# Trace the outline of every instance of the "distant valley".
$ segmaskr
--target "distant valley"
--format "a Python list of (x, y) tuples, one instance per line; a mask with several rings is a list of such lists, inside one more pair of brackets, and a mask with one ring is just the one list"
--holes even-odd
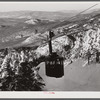
[[(87, 21), (97, 15), (98, 15), (100, 10), (99, 9), (95, 11), (94, 10), (90, 12), (78, 15), (79, 16), (77, 16), (74, 15), (77, 15), (78, 11), (59, 11), (55, 12), (39, 11), (21, 11), (5, 12), (0, 12), (0, 36), (1, 48), (6, 47), (4, 44), (8, 43), (8, 48), (10, 44), (12, 46), (16, 44), (19, 45), (20, 43), (22, 38), (22, 41), (24, 40), (23, 38), (29, 36), (33, 37), (37, 34), (41, 34), (36, 37), (38, 37), (38, 43), (40, 38), (40, 41), (40, 42), (44, 39), (46, 39), (45, 33), (49, 30), (54, 29), (52, 30), (56, 30), (56, 29), (67, 25), (68, 26), (75, 24), (75, 23), (81, 27), (81, 25), (86, 23), (86, 21)], [(76, 16), (74, 17), (75, 18), (70, 18), (73, 16)], [(35, 40), (34, 40), (33, 43), (33, 45)], [(58, 35), (57, 31), (56, 32)], [(43, 38), (40, 37), (45, 37)], [(20, 42), (19, 41), (20, 38)], [(14, 43), (11, 43), (12, 42)]]

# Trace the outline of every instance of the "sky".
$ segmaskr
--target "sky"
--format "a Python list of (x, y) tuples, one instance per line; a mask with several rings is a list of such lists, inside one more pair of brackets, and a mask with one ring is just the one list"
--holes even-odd
[(91, 9), (93, 9), (100, 8), (100, 6), (100, 2), (0, 2), (0, 12), (16, 11), (24, 10), (39, 11), (52, 11), (67, 10), (84, 10), (90, 7), (95, 4), (99, 4), (99, 5), (96, 6)]

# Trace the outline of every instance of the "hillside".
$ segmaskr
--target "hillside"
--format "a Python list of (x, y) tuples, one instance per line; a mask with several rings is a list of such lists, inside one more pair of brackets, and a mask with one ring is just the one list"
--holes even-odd
[(76, 13), (78, 12), (74, 11), (73, 12), (67, 11), (66, 12), (60, 11), (52, 12), (44, 11), (13, 11), (9, 12), (0, 12), (0, 18), (20, 18), (18, 19), (23, 18), (32, 19), (30, 18), (37, 19), (43, 19), (56, 20), (60, 20), (61, 19), (70, 17)]
[[(7, 41), (8, 39), (9, 41), (10, 36), (11, 37), (11, 38), (17, 36), (15, 35), (19, 33), (26, 34), (28, 30), (28, 32), (29, 34), (33, 32), (34, 34), (35, 30), (38, 30), (39, 33), (43, 33), (48, 30), (53, 28), (65, 25), (69, 23), (70, 23), (68, 18), (70, 18), (72, 16), (77, 14), (79, 12), (73, 11), (74, 12), (67, 11), (63, 11), (51, 12), (35, 11), (15, 11), (11, 12), (0, 12), (0, 38), (3, 38), (3, 41), (5, 37)], [(76, 17), (75, 21), (79, 20), (79, 18)], [(80, 17), (82, 16), (78, 16), (82, 19), (80, 19), (81, 20), (83, 19)], [(12, 34), (16, 36), (14, 36), (11, 36)], [(84, 19), (84, 15), (82, 15), (83, 17)], [(72, 21), (72, 20), (73, 19), (69, 20)]]
[[(71, 35), (75, 37), (75, 38), (79, 35), (80, 35), (84, 36), (86, 32), (90, 29), (94, 29), (93, 28), (95, 24), (99, 24), (100, 18), (99, 20), (99, 15), (97, 11), (95, 13), (93, 12), (85, 14), (82, 14), (71, 19), (65, 18), (63, 19), (64, 15), (65, 13), (67, 17), (69, 16), (72, 15), (67, 13), (66, 11), (58, 12), (42, 12), (24, 11), (16, 12), (2, 12), (0, 16), (4, 18), (0, 18), (0, 34), (1, 48), (5, 47), (7, 47), (3, 45), (7, 43), (5, 42), (8, 42), (8, 47), (18, 46), (25, 46), (29, 45), (33, 46), (35, 45), (39, 46), (42, 42), (47, 40), (47, 35), (48, 35), (47, 31), (51, 29), (53, 29), (54, 32), (56, 36), (56, 38), (61, 36), (60, 35), (60, 34), (65, 35)], [(58, 14), (62, 17), (63, 20), (58, 20), (58, 15), (55, 18), (57, 19), (49, 19), (49, 17), (47, 16), (45, 16), (45, 14), (50, 15), (47, 13), (51, 13), (51, 15), (49, 16), (60, 13)], [(38, 18), (40, 19), (38, 19), (32, 16), (35, 15), (36, 15), (40, 17), (43, 15), (44, 16), (48, 18), (46, 19)], [(23, 18), (19, 18), (19, 16), (23, 16), (24, 15), (31, 15), (32, 17), (30, 18), (25, 17)], [(29, 39), (28, 39), (24, 41), (24, 37), (28, 37), (26, 36), (30, 36)], [(17, 17), (12, 17), (12, 15), (16, 16)], [(16, 42), (20, 40), (20, 42)], [(22, 42), (21, 44), (21, 40), (22, 38)], [(40, 15), (40, 16), (38, 15), (39, 13)], [(12, 42), (12, 44), (9, 43)], [(38, 43), (38, 44), (36, 43), (37, 41)], [(6, 16), (5, 18), (3, 17)], [(68, 14), (68, 16), (67, 15)]]

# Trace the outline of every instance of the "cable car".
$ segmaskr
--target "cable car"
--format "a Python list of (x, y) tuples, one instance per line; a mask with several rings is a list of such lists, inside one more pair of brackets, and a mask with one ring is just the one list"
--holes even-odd
[(62, 57), (58, 55), (57, 54), (56, 52), (52, 52), (52, 42), (51, 44), (52, 37), (52, 33), (50, 30), (49, 35), (49, 55), (46, 59), (45, 63), (46, 71), (46, 75), (50, 77), (54, 77), (59, 78), (63, 76), (64, 74), (64, 70), (63, 61), (63, 57)]

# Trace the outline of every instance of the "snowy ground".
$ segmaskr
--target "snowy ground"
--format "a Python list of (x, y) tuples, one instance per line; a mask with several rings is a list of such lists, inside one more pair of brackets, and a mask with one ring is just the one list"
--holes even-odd
[(57, 78), (47, 77), (45, 74), (45, 64), (44, 62), (39, 65), (40, 67), (39, 75), (40, 73), (40, 75), (44, 80), (46, 84), (45, 90), (52, 91), (100, 91), (100, 64), (94, 64), (88, 65), (84, 67), (82, 65), (85, 63), (81, 60), (79, 60), (69, 65), (64, 67), (64, 76), (61, 78)]

